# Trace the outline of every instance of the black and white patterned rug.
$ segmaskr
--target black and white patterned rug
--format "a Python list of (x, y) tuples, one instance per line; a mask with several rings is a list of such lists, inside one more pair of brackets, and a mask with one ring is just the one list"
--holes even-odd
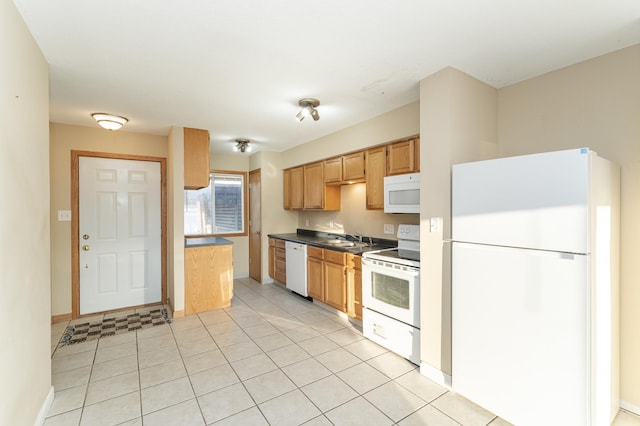
[(100, 321), (74, 324), (67, 327), (58, 345), (58, 347), (89, 341), (104, 337), (122, 334), (131, 331), (148, 328), (160, 325), (171, 323), (167, 310), (164, 308), (158, 308), (147, 312), (130, 314), (117, 317), (107, 318)]

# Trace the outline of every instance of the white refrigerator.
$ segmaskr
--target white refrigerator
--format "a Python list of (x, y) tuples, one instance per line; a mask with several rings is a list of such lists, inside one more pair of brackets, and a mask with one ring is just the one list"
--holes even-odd
[(619, 331), (618, 309), (619, 167), (586, 148), (496, 159), (452, 166), (452, 389), (515, 425), (561, 425), (565, 426), (610, 425), (619, 408)]

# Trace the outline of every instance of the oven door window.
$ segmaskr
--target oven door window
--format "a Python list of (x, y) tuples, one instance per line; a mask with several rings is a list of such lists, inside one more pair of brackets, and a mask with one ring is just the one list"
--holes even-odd
[(407, 280), (383, 274), (376, 272), (372, 272), (372, 276), (371, 289), (373, 298), (393, 306), (403, 309), (410, 309), (410, 282)]

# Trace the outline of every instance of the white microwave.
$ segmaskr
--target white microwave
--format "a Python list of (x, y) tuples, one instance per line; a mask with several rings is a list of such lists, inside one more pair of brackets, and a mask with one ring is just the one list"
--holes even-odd
[(413, 173), (411, 174), (404, 174), (384, 177), (384, 213), (420, 213), (420, 173)]

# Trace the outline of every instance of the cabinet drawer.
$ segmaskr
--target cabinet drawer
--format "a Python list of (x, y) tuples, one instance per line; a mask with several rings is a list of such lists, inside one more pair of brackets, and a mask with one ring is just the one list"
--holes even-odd
[(307, 246), (307, 256), (310, 257), (320, 259), (324, 259), (324, 255), (325, 250), (322, 248), (311, 246)]
[(353, 267), (357, 269), (362, 269), (362, 257), (360, 256), (353, 256)]
[(276, 242), (276, 247), (279, 248), (285, 249), (286, 245), (286, 241), (284, 240), (277, 239)]
[(277, 240), (273, 238), (269, 238), (269, 246), (271, 247), (275, 247), (278, 240)]
[(340, 252), (332, 250), (325, 250), (325, 260), (328, 262), (334, 263), (342, 265), (345, 265), (345, 258), (347, 253), (343, 252)]
[(277, 248), (275, 251), (276, 259), (277, 261), (281, 261), (284, 262), (286, 258), (286, 251), (285, 249)]

